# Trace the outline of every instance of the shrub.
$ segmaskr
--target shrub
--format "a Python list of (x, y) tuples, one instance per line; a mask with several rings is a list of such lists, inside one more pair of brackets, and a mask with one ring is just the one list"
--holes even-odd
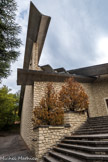
[(87, 110), (89, 102), (88, 104), (88, 97), (81, 85), (76, 81), (75, 82), (74, 78), (70, 78), (65, 81), (65, 84), (66, 85), (62, 86), (62, 88), (59, 94), (59, 100), (61, 101), (62, 105), (67, 112), (67, 110), (76, 111), (82, 111)]
[(61, 104), (58, 99), (58, 95), (56, 94), (52, 84), (50, 83), (48, 83), (45, 91), (45, 95), (40, 102), (39, 106), (35, 107), (35, 109), (33, 111), (33, 118), (34, 126), (45, 125), (62, 125), (64, 120), (64, 112), (61, 106)]

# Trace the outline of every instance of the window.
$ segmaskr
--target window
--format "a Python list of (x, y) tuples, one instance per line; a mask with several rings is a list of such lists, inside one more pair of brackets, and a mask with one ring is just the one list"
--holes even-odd
[(108, 99), (105, 99), (107, 107), (108, 109)]

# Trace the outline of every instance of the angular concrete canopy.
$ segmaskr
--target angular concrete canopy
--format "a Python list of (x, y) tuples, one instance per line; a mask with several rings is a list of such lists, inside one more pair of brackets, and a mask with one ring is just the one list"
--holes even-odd
[[(28, 26), (26, 42), (25, 52), (23, 68), (24, 69), (28, 70), (29, 68), (30, 61), (32, 53), (33, 43), (36, 42), (38, 43), (38, 63), (39, 61), (43, 47), (45, 40), (47, 32), (51, 18), (51, 17), (43, 15), (43, 14), (39, 12), (37, 8), (36, 8), (32, 2), (30, 2), (30, 6), (29, 17)], [(21, 116), (22, 107), (23, 103), (23, 101), (25, 90), (25, 85), (22, 85), (21, 88), (20, 98), (19, 109), (19, 115)]]
[(30, 2), (30, 8), (29, 17), (28, 28), (26, 42), (25, 52), (24, 61), (23, 67), (24, 69), (28, 69), (29, 67), (30, 60), (32, 52), (33, 43), (36, 42), (38, 43), (38, 63), (39, 61), (43, 47), (44, 43), (48, 28), (49, 24), (51, 18), (48, 16), (46, 16), (40, 13), (37, 8), (36, 8), (32, 2)]

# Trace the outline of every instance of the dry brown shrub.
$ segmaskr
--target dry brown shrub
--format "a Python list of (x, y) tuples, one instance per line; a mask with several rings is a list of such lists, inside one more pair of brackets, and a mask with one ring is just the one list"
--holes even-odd
[(35, 108), (33, 112), (33, 118), (34, 126), (45, 125), (54, 125), (52, 126), (59, 125), (63, 125), (64, 117), (64, 110), (62, 108), (61, 102), (59, 102), (58, 97), (58, 95), (56, 94), (54, 89), (52, 83), (48, 83), (45, 91), (45, 95), (42, 99), (38, 107)]
[(61, 101), (62, 105), (64, 108), (64, 110), (69, 111), (69, 110), (74, 111), (83, 111), (88, 109), (89, 102), (88, 101), (88, 97), (80, 83), (78, 83), (73, 77), (68, 79), (65, 82), (64, 86), (62, 86), (62, 88), (59, 94), (59, 100)]

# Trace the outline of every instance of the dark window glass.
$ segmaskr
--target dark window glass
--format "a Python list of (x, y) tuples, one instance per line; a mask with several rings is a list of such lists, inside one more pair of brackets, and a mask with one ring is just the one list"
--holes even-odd
[(108, 99), (106, 99), (107, 109), (108, 107)]

